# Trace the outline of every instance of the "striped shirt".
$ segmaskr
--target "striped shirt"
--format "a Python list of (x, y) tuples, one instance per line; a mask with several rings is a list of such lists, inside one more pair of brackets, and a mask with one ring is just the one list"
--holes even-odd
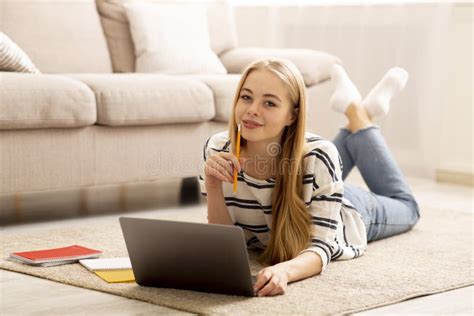
[[(303, 197), (312, 220), (312, 231), (310, 245), (298, 254), (308, 251), (316, 252), (321, 258), (323, 265), (321, 273), (325, 270), (331, 260), (346, 260), (356, 258), (362, 255), (367, 248), (366, 228), (361, 216), (350, 201), (343, 197), (342, 162), (336, 147), (333, 143), (315, 134), (306, 132), (305, 152), (303, 166)], [(242, 228), (249, 249), (265, 249), (269, 242), (272, 224), (272, 192), (275, 186), (275, 177), (264, 180), (253, 178), (241, 170), (238, 174), (238, 181), (237, 194), (233, 196), (233, 184), (228, 182), (222, 182), (226, 205), (234, 224)], [(231, 147), (228, 132), (224, 131), (208, 138), (204, 147), (203, 162), (199, 179), (202, 195), (207, 196), (204, 180), (204, 164), (208, 157), (218, 152), (229, 152)]]

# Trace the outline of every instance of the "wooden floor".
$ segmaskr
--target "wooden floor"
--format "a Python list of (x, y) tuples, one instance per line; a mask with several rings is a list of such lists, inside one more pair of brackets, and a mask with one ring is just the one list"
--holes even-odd
[[(190, 314), (171, 309), (122, 297), (54, 282), (18, 273), (0, 270), (0, 315), (40, 315), (44, 314), (55, 315), (59, 314), (78, 315), (102, 315), (106, 314), (125, 315), (139, 315), (151, 313), (160, 314)], [(474, 286), (463, 288), (432, 295), (411, 299), (403, 302), (366, 311), (354, 315), (422, 314), (473, 315)], [(473, 187), (468, 187), (434, 182), (429, 180), (409, 177), (407, 179), (420, 205), (425, 206), (445, 207), (452, 211), (473, 213)], [(31, 217), (35, 220), (28, 222), (28, 218), (22, 217), (23, 223), (13, 223), (1, 227), (4, 232), (12, 232), (29, 231), (73, 223), (77, 224), (117, 218), (124, 213), (105, 214), (100, 213), (96, 215), (67, 216), (68, 218), (57, 218), (53, 220), (47, 217), (36, 214)], [(163, 205), (149, 211), (134, 212), (134, 215), (152, 216), (153, 212), (180, 212), (177, 193), (180, 184), (167, 184), (159, 184), (159, 195)], [(358, 171), (354, 170), (346, 181), (366, 187)], [(134, 199), (129, 193), (128, 198)], [(200, 206), (185, 206), (189, 207), (202, 207)], [(139, 199), (144, 199), (142, 194)], [(131, 206), (131, 202), (126, 205)]]

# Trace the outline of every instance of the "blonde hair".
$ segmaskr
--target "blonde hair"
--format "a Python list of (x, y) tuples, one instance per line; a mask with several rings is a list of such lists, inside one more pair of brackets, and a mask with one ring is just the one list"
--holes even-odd
[[(272, 230), (270, 242), (259, 259), (260, 263), (272, 265), (292, 259), (309, 244), (311, 235), (311, 218), (303, 199), (303, 188), (302, 177), (305, 134), (306, 92), (304, 81), (301, 74), (293, 63), (287, 60), (278, 58), (267, 58), (258, 60), (250, 64), (244, 71), (239, 82), (234, 98), (229, 128), (232, 151), (235, 155), (235, 148), (237, 133), (237, 124), (235, 120), (235, 108), (238, 101), (243, 84), (250, 73), (257, 70), (266, 70), (276, 75), (287, 87), (296, 120), (289, 126), (285, 127), (281, 142), (281, 150), (276, 160), (278, 168), (275, 187), (272, 196)], [(245, 146), (245, 140), (241, 139), (241, 144)]]

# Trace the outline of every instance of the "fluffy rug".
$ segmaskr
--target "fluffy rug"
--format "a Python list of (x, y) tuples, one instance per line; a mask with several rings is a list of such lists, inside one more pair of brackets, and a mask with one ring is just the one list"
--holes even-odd
[[(23, 251), (78, 244), (88, 247), (103, 250), (102, 258), (128, 256), (118, 220), (97, 221), (93, 224), (71, 225), (53, 229), (37, 229), (29, 233), (1, 232), (1, 253), (0, 268), (23, 273), (67, 284), (109, 293), (189, 312), (203, 314), (305, 314), (338, 314), (358, 312), (403, 301), (412, 298), (441, 292), (474, 284), (472, 269), (472, 214), (453, 212), (447, 209), (423, 209), (422, 216), (415, 228), (404, 234), (370, 243), (368, 251), (361, 257), (346, 261), (332, 261), (323, 274), (289, 284), (285, 295), (251, 298), (173, 289), (140, 287), (135, 283), (108, 284), (78, 264), (44, 268), (29, 266), (5, 260), (10, 252)], [(206, 207), (185, 209), (177, 215), (155, 215), (146, 217), (195, 222), (206, 222)], [(254, 274), (262, 268), (255, 261), (257, 253), (250, 251), (251, 269)]]

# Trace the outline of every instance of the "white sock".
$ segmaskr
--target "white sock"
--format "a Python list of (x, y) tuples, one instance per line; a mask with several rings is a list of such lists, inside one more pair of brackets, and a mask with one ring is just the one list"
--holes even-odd
[(360, 103), (362, 98), (357, 88), (351, 80), (342, 66), (335, 64), (331, 70), (331, 80), (334, 80), (335, 84), (335, 88), (333, 94), (330, 99), (330, 104), (333, 110), (338, 112), (345, 113), (346, 109), (352, 102), (356, 102)]
[(408, 72), (401, 68), (395, 67), (388, 70), (381, 80), (375, 85), (365, 98), (362, 103), (372, 117), (384, 117), (389, 111), (391, 98), (397, 95), (404, 87), (408, 79)]

